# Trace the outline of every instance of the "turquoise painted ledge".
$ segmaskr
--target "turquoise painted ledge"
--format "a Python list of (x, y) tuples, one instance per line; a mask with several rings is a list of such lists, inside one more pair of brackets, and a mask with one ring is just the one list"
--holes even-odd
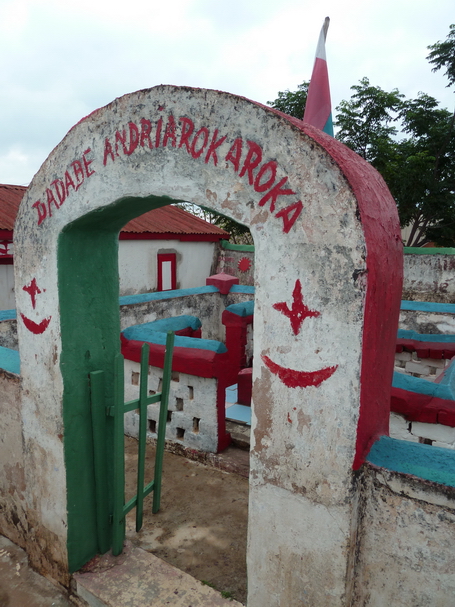
[(410, 311), (418, 311), (427, 312), (444, 313), (455, 314), (455, 304), (450, 304), (430, 302), (413, 301), (403, 300), (401, 303), (401, 310)]
[(240, 285), (233, 285), (230, 290), (230, 293), (235, 293), (254, 294), (255, 292), (255, 288), (254, 286)]
[(254, 252), (254, 245), (241, 245), (233, 244), (228, 241), (224, 240), (221, 240), (221, 244), (222, 248), (226, 250), (230, 250), (248, 252)]
[(217, 288), (213, 286), (204, 286), (206, 287), (201, 287), (186, 289), (182, 289), (148, 293), (128, 296), (120, 296), (119, 301), (120, 305), (129, 305), (143, 303), (151, 301), (171, 299), (179, 297), (204, 294), (209, 293), (217, 293), (219, 292)]
[(455, 255), (455, 248), (448, 248), (426, 247), (404, 247), (404, 254), (407, 255), (411, 254), (426, 255)]
[(439, 384), (425, 379), (407, 375), (395, 371), (393, 375), (392, 386), (399, 389), (405, 390), (409, 392), (418, 393), (445, 400), (455, 400), (455, 396), (453, 386), (455, 377), (455, 365), (450, 365), (444, 373), (444, 377)]
[(0, 321), (9, 320), (13, 320), (17, 318), (17, 314), (15, 309), (11, 309), (9, 310), (1, 310), (0, 313)]
[[(125, 329), (122, 334), (126, 339), (160, 345), (165, 345), (167, 336), (166, 331), (171, 330), (175, 331), (190, 327), (197, 330), (201, 325), (200, 321), (196, 317), (188, 316), (181, 316), (172, 318), (159, 320), (132, 326)], [(174, 343), (175, 347), (209, 350), (220, 354), (228, 351), (226, 346), (220, 341), (176, 335)]]
[(398, 329), (397, 337), (400, 339), (413, 340), (422, 342), (443, 343), (451, 343), (455, 342), (455, 334), (422, 334), (415, 331), (411, 330)]
[(373, 445), (366, 459), (370, 464), (396, 472), (412, 475), (423, 479), (455, 488), (455, 451), (423, 444), (404, 441), (383, 436)]
[(254, 300), (250, 301), (240, 303), (234, 304), (227, 307), (226, 310), (238, 316), (243, 317), (252, 316), (254, 313)]
[(7, 348), (0, 346), (0, 369), (19, 375), (20, 373), (20, 357), (18, 351)]

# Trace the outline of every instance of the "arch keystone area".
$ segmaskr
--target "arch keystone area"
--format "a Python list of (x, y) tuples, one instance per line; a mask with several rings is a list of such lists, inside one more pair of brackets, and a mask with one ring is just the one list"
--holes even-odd
[[(253, 394), (248, 566), (249, 606), (295, 604), (304, 594), (310, 605), (346, 605), (352, 578), (350, 535), (355, 531), (356, 471), (377, 436), (387, 433), (394, 348), (401, 291), (401, 242), (396, 206), (380, 176), (349, 149), (318, 130), (244, 98), (220, 92), (183, 87), (161, 86), (123, 96), (80, 121), (51, 153), (31, 183), (21, 205), (15, 229), (15, 267), (23, 397), (24, 434), (29, 470), (40, 470), (39, 482), (30, 482), (29, 496), (39, 533), (52, 547), (43, 558), (56, 561), (62, 571), (75, 571), (98, 551), (97, 543), (88, 377), (91, 370), (102, 369), (112, 378), (113, 358), (120, 348), (117, 263), (118, 231), (128, 220), (148, 210), (181, 200), (205, 205), (251, 227), (256, 253)], [(112, 399), (110, 381), (106, 382), (106, 403)], [(112, 437), (108, 427), (108, 448)]]

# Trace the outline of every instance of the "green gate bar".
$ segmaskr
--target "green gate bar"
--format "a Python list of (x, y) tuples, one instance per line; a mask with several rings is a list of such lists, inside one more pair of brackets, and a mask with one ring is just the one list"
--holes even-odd
[[(108, 522), (105, 515), (107, 511), (107, 475), (105, 433), (105, 415), (114, 416), (114, 462), (112, 536), (112, 551), (115, 556), (122, 552), (125, 535), (125, 518), (129, 511), (136, 507), (136, 531), (141, 530), (143, 519), (143, 499), (153, 491), (152, 513), (156, 513), (160, 507), (161, 485), (167, 415), (172, 366), (172, 360), (174, 341), (174, 333), (170, 330), (167, 335), (161, 392), (148, 396), (148, 384), (149, 344), (144, 343), (141, 352), (139, 398), (124, 403), (124, 357), (118, 353), (114, 360), (114, 406), (105, 408), (99, 405), (104, 402), (104, 379), (102, 370), (90, 373), (91, 380), (93, 433), (95, 450), (95, 474), (97, 505), (98, 541), (101, 553), (107, 552), (109, 543)], [(125, 504), (124, 414), (135, 409), (139, 410), (138, 462), (137, 477), (137, 494)], [(147, 420), (147, 406), (160, 401), (160, 408), (155, 463), (154, 479), (144, 487)]]

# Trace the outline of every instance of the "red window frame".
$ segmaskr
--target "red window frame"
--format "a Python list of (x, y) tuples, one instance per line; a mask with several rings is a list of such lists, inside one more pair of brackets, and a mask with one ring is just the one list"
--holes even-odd
[[(170, 254), (157, 254), (158, 273), (157, 289), (158, 291), (169, 290), (175, 290), (177, 282), (176, 279), (176, 253)], [(171, 289), (163, 289), (163, 262), (171, 262)]]

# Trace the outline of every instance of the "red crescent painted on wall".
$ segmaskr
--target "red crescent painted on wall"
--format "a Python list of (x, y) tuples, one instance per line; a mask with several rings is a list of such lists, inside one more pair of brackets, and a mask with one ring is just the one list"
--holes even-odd
[(316, 371), (311, 372), (299, 371), (283, 367), (273, 362), (269, 357), (262, 355), (261, 358), (269, 370), (273, 373), (278, 376), (281, 381), (288, 387), (295, 388), (299, 387), (303, 388), (311, 386), (317, 387), (330, 377), (331, 377), (338, 367), (338, 365), (321, 369)]
[(21, 317), (23, 321), (26, 328), (30, 331), (35, 334), (42, 334), (47, 328), (50, 322), (51, 317), (43, 319), (40, 323), (36, 323), (30, 319), (26, 317), (21, 313)]

